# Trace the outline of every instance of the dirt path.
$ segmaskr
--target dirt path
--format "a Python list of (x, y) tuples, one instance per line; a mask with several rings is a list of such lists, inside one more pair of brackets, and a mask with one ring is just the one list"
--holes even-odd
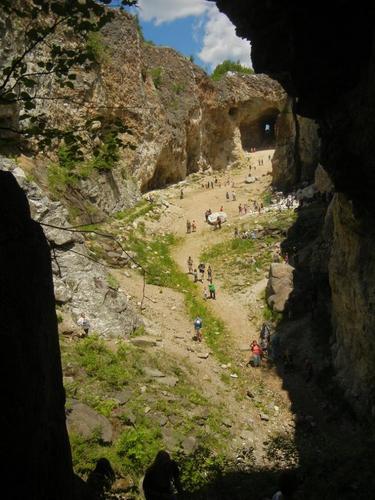
[[(215, 278), (215, 269), (213, 269), (215, 283), (217, 287), (217, 299), (208, 301), (208, 305), (216, 317), (221, 318), (230, 334), (232, 363), (239, 369), (239, 378), (231, 377), (232, 367), (219, 364), (204, 341), (200, 345), (192, 341), (192, 322), (186, 311), (183, 293), (153, 285), (147, 285), (145, 307), (143, 314), (147, 333), (154, 336), (158, 341), (157, 349), (172, 356), (193, 374), (194, 383), (210, 401), (214, 401), (222, 410), (224, 425), (230, 427), (232, 437), (230, 444), (233, 450), (249, 445), (255, 448), (255, 456), (259, 464), (263, 463), (265, 437), (274, 432), (289, 431), (292, 423), (289, 400), (280, 380), (272, 371), (252, 369), (244, 366), (249, 357), (249, 344), (252, 338), (257, 338), (257, 326), (251, 319), (251, 311), (259, 307), (257, 299), (265, 288), (266, 280), (262, 279), (244, 292), (232, 294), (223, 289), (221, 282)], [(270, 182), (271, 163), (269, 158), (273, 151), (252, 153), (252, 175), (259, 179), (252, 184), (246, 184), (244, 180), (248, 174), (248, 167), (216, 175), (218, 182), (213, 189), (202, 188), (202, 183), (215, 179), (215, 175), (202, 176), (197, 180), (188, 180), (184, 186), (184, 199), (179, 199), (180, 187), (175, 186), (159, 192), (167, 199), (170, 207), (157, 223), (150, 222), (152, 228), (158, 227), (160, 233), (171, 232), (181, 237), (181, 243), (174, 248), (172, 256), (183, 272), (187, 272), (187, 258), (191, 256), (197, 268), (203, 250), (230, 238), (236, 224), (243, 221), (257, 220), (255, 215), (239, 216), (238, 205), (251, 200), (261, 201), (261, 197)], [(129, 293), (133, 302), (140, 303), (142, 289), (141, 276), (135, 271), (130, 271), (126, 276), (121, 272), (114, 271), (121, 287)], [(222, 230), (215, 230), (204, 222), (204, 213), (209, 208), (216, 212), (222, 206), (229, 217)], [(197, 231), (186, 236), (186, 219), (195, 220), (197, 224)], [(236, 201), (226, 201), (226, 190), (236, 192)], [(246, 397), (247, 389), (257, 394), (257, 388), (261, 389), (254, 401)], [(266, 404), (269, 422), (260, 418)], [(224, 184), (229, 177), (231, 183), (229, 187)], [(258, 159), (263, 159), (263, 165), (258, 165)], [(199, 284), (202, 290), (203, 297), (203, 284)], [(227, 380), (224, 384), (223, 375)]]
[[(255, 216), (239, 216), (238, 205), (251, 200), (261, 201), (261, 196), (270, 182), (271, 161), (269, 159), (270, 151), (252, 153), (252, 174), (260, 179), (252, 184), (246, 184), (244, 181), (249, 172), (246, 168), (227, 176), (223, 175), (217, 176), (222, 185), (213, 189), (203, 189), (199, 187), (187, 192), (185, 198), (176, 202), (184, 211), (186, 219), (196, 220), (198, 225), (197, 232), (187, 235), (182, 244), (176, 248), (173, 254), (174, 259), (185, 273), (187, 269), (187, 260), (190, 255), (196, 267), (199, 263), (199, 259), (204, 249), (228, 238), (228, 233), (220, 230), (214, 231), (212, 227), (204, 222), (204, 213), (209, 207), (214, 211), (218, 211), (222, 205), (228, 216), (228, 224), (233, 232), (236, 224), (244, 220), (255, 220)], [(230, 295), (223, 289), (222, 284), (215, 276), (214, 269), (214, 282), (217, 288), (217, 296), (215, 301), (210, 301), (210, 305), (215, 312), (225, 323), (231, 332), (234, 342), (233, 349), (243, 353), (244, 346), (248, 345), (251, 338), (256, 338), (255, 326), (249, 319), (249, 312), (246, 296)], [(226, 194), (227, 190), (236, 192), (236, 201), (226, 201)], [(180, 236), (185, 236), (185, 226), (180, 222), (179, 227), (173, 228)], [(261, 285), (257, 284), (254, 289), (258, 295), (263, 291), (265, 284), (264, 280)], [(235, 187), (225, 186), (225, 180), (230, 177)], [(263, 166), (258, 166), (258, 159), (263, 159)], [(248, 358), (248, 354), (242, 354), (242, 357)]]

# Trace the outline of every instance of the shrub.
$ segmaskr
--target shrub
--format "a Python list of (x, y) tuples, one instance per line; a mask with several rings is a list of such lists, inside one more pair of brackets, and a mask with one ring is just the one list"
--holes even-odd
[(104, 139), (102, 145), (94, 152), (94, 156), (92, 160), (92, 164), (95, 169), (104, 171), (107, 170), (111, 170), (118, 161), (119, 159), (119, 147), (117, 139), (113, 134), (107, 134)]
[(201, 445), (193, 454), (186, 456), (181, 453), (177, 456), (181, 471), (181, 479), (183, 487), (186, 491), (193, 492), (200, 490), (206, 485), (215, 481), (220, 477), (221, 477), (227, 465), (224, 457), (220, 455), (215, 455), (211, 450)]
[(82, 475), (85, 475), (89, 472), (94, 469), (97, 461), (101, 456), (102, 453), (100, 443), (100, 431), (94, 433), (89, 439), (85, 438), (78, 434), (71, 432), (69, 436), (72, 454), (73, 465), (75, 473)]
[(268, 206), (272, 204), (272, 194), (268, 191), (263, 194), (263, 200), (264, 206)]
[(138, 473), (144, 472), (144, 469), (151, 464), (157, 453), (162, 448), (161, 435), (160, 430), (150, 429), (142, 425), (135, 428), (128, 429), (121, 434), (116, 444), (116, 453), (127, 462), (128, 468)]
[(245, 66), (241, 65), (239, 61), (236, 62), (228, 60), (224, 60), (221, 64), (217, 65), (212, 73), (211, 78), (215, 81), (220, 80), (228, 71), (235, 72), (241, 74), (252, 74), (254, 73), (253, 69), (249, 68)]
[(86, 43), (86, 48), (91, 58), (99, 64), (103, 63), (108, 62), (109, 58), (109, 50), (104, 41), (103, 37), (101, 33), (96, 31), (88, 33)]
[(181, 83), (175, 83), (173, 86), (173, 91), (177, 94), (179, 95), (180, 94), (185, 90), (185, 85)]
[(131, 380), (131, 375), (126, 368), (125, 362), (118, 356), (107, 348), (104, 342), (96, 337), (92, 336), (82, 340), (76, 347), (76, 352), (78, 355), (78, 362), (85, 370), (88, 376), (103, 382), (108, 386), (115, 388), (121, 388)]
[(119, 287), (119, 283), (116, 277), (111, 274), (108, 274), (107, 277), (107, 283), (110, 288), (117, 290)]
[(155, 88), (159, 89), (161, 85), (162, 81), (162, 69), (161, 67), (158, 67), (151, 69), (150, 73), (154, 84)]
[(85, 179), (89, 177), (94, 169), (101, 171), (107, 171), (112, 169), (119, 159), (119, 147), (118, 140), (114, 134), (109, 133), (104, 138), (102, 145), (95, 150), (92, 158), (84, 162), (77, 146), (74, 142), (68, 145), (61, 146), (57, 151), (58, 163), (54, 163), (49, 166), (47, 175), (49, 188), (52, 194), (56, 196), (60, 196), (64, 194), (68, 187), (76, 187), (81, 179)]

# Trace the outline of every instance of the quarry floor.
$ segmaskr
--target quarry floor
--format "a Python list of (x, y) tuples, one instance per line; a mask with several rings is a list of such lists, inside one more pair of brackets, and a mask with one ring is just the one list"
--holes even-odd
[[(229, 333), (227, 349), (231, 359), (229, 363), (221, 364), (205, 343), (203, 326), (203, 342), (199, 344), (193, 340), (193, 324), (186, 311), (183, 293), (153, 285), (147, 285), (143, 313), (147, 333), (162, 339), (159, 349), (188, 365), (194, 374), (194, 383), (204, 395), (221, 407), (224, 425), (230, 430), (230, 447), (233, 451), (248, 447), (254, 448), (254, 455), (258, 465), (265, 465), (265, 443), (268, 437), (280, 433), (289, 435), (292, 440), (294, 425), (288, 394), (283, 388), (282, 380), (271, 367), (256, 369), (246, 366), (250, 356), (249, 346), (253, 339), (258, 339), (262, 318), (261, 312), (264, 305), (264, 292), (267, 282), (266, 274), (257, 282), (237, 293), (229, 292), (215, 275), (213, 267), (214, 282), (217, 288), (216, 300), (208, 300), (207, 304), (214, 315), (222, 320)], [(173, 249), (173, 258), (183, 272), (187, 273), (187, 260), (190, 255), (196, 268), (199, 264), (201, 254), (213, 245), (232, 238), (235, 226), (245, 222), (250, 224), (258, 220), (254, 214), (239, 215), (239, 204), (250, 200), (262, 202), (262, 196), (271, 183), (271, 159), (273, 151), (251, 153), (251, 175), (258, 179), (250, 185), (244, 182), (249, 173), (249, 167), (218, 173), (195, 176), (182, 184), (158, 191), (170, 203), (170, 209), (148, 227), (146, 222), (146, 233), (152, 230), (155, 234), (174, 233), (181, 241)], [(127, 290), (136, 304), (141, 300), (142, 279), (135, 270), (126, 276), (120, 272), (115, 275), (123, 288)], [(204, 214), (209, 207), (214, 212), (220, 210), (222, 205), (228, 219), (220, 231), (205, 223)], [(186, 219), (197, 221), (197, 232), (186, 234)], [(236, 192), (236, 201), (226, 201), (226, 191)], [(201, 186), (216, 178), (218, 182), (210, 189)], [(203, 297), (203, 288), (209, 286), (205, 278), (204, 283), (198, 283)], [(184, 198), (180, 199), (180, 188), (184, 190)], [(248, 391), (253, 395), (253, 399), (247, 396)], [(257, 160), (263, 160), (263, 165), (259, 165)], [(223, 374), (227, 381), (223, 383)]]

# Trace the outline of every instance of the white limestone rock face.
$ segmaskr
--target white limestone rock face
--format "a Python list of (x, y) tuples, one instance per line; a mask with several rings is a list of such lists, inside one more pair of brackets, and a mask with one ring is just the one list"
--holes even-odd
[(283, 312), (289, 296), (293, 289), (293, 274), (294, 268), (288, 264), (280, 263), (273, 263), (270, 267), (268, 283), (266, 289), (266, 296), (267, 302), (272, 309), (277, 312)]
[[(82, 234), (44, 226), (42, 227), (51, 246), (52, 265), (56, 303), (64, 306), (64, 311), (71, 314), (73, 323), (78, 319), (79, 314), (84, 313), (91, 323), (91, 331), (104, 336), (123, 337), (133, 332), (141, 323), (140, 318), (128, 300), (126, 291), (112, 289), (107, 282), (108, 271), (101, 265), (90, 260)], [(6, 170), (11, 171), (26, 193), (30, 204), (32, 216), (36, 221), (61, 228), (69, 227), (67, 209), (59, 202), (51, 201), (35, 183), (27, 180), (27, 177), (16, 163), (11, 160), (0, 158), (0, 170)]]

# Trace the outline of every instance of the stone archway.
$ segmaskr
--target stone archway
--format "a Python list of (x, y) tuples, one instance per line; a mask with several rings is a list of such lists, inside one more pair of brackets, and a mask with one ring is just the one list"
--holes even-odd
[(275, 125), (279, 110), (273, 109), (264, 113), (256, 119), (251, 121), (244, 119), (241, 122), (239, 126), (241, 138), (242, 147), (244, 151), (250, 152), (252, 148), (261, 149), (269, 149), (275, 147)]

